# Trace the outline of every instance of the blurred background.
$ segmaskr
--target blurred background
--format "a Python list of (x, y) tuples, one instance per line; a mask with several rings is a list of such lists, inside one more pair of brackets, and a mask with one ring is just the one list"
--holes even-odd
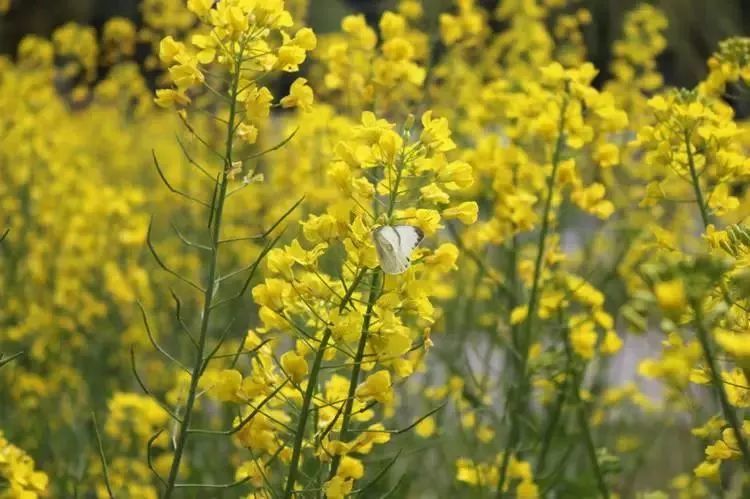
[[(660, 59), (660, 68), (668, 85), (691, 87), (705, 75), (705, 62), (720, 40), (729, 36), (746, 35), (750, 29), (750, 0), (660, 0), (650, 2), (664, 10), (669, 20), (668, 47)], [(139, 23), (138, 0), (10, 0), (10, 9), (4, 17), (0, 15), (0, 53), (13, 54), (20, 39), (27, 33), (48, 35), (57, 27), (69, 21), (75, 21), (98, 28), (108, 19), (114, 16), (126, 17)], [(635, 0), (568, 0), (569, 3), (589, 8), (594, 20), (586, 29), (586, 41), (590, 59), (601, 70), (606, 71), (612, 41), (619, 35), (623, 14), (641, 1)], [(393, 0), (309, 0), (309, 24), (319, 33), (336, 30), (340, 18), (351, 12), (363, 12), (373, 24), (382, 11), (393, 7)], [(423, 0), (428, 17), (448, 8), (452, 0)], [(502, 0), (477, 0), (486, 7), (493, 8)], [(567, 0), (558, 0), (562, 5)]]

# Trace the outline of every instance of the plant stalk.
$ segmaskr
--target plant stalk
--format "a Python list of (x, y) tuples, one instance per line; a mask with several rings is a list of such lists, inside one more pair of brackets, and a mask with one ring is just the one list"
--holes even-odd
[[(343, 442), (349, 438), (349, 427), (357, 385), (359, 384), (359, 376), (369, 334), (369, 329), (373, 308), (378, 296), (378, 286), (380, 273), (376, 271), (372, 276), (367, 306), (357, 350), (355, 355), (347, 396), (342, 415), (342, 424), (340, 434), (340, 438)], [(335, 476), (340, 462), (340, 455), (335, 455), (332, 460), (329, 476), (329, 480)]]
[(500, 468), (496, 497), (502, 498), (510, 459), (510, 455), (515, 449), (521, 439), (521, 419), (526, 412), (524, 408), (527, 391), (527, 368), (528, 356), (539, 294), (539, 290), (543, 266), (543, 261), (546, 248), (546, 241), (550, 228), (550, 218), (557, 174), (564, 143), (564, 128), (565, 116), (569, 100), (565, 97), (561, 107), (558, 128), (558, 134), (552, 158), (552, 171), (547, 180), (547, 189), (540, 231), (537, 246), (533, 277), (527, 312), (521, 337), (514, 338), (514, 344), (520, 346), (520, 359), (514, 356), (519, 383), (512, 393), (512, 403), (508, 404), (511, 411), (511, 426), (508, 441)]
[(192, 370), (190, 383), (183, 417), (178, 429), (177, 442), (164, 493), (161, 498), (169, 499), (174, 491), (181, 461), (183, 456), (188, 436), (198, 389), (198, 384), (202, 374), (204, 363), (208, 359), (204, 358), (209, 327), (213, 300), (216, 288), (216, 278), (218, 270), (218, 256), (222, 217), (223, 213), (227, 190), (227, 174), (231, 168), (233, 145), (240, 67), (242, 56), (241, 52), (236, 61), (232, 80), (226, 138), (225, 161), (220, 184), (216, 197), (212, 215), (213, 222), (210, 246), (211, 255), (208, 270), (208, 281), (204, 295), (201, 325), (194, 365)]
[(703, 322), (703, 316), (701, 307), (699, 303), (693, 303), (697, 336), (702, 348), (705, 359), (710, 371), (712, 384), (718, 395), (720, 403), (723, 413), (734, 433), (742, 456), (743, 465), (748, 473), (750, 470), (750, 450), (746, 439), (742, 432), (742, 424), (739, 419), (735, 410), (730, 403), (720, 374), (720, 370), (715, 361), (708, 332)]
[(689, 170), (694, 191), (704, 227), (708, 227), (710, 220), (706, 204), (700, 187), (699, 178), (695, 166), (693, 154), (690, 145), (690, 135), (688, 130), (684, 130), (684, 135), (687, 153)]
[[(330, 326), (325, 328), (319, 347), (316, 352), (302, 403), (300, 415), (295, 433), (295, 439), (285, 489), (284, 498), (289, 499), (294, 495), (294, 487), (297, 476), (306, 426), (311, 403), (315, 392), (324, 354), (332, 333)], [(361, 269), (350, 286), (339, 307), (339, 311), (343, 310), (350, 300), (354, 292), (365, 274), (366, 270)]]
[(609, 499), (610, 495), (605, 479), (599, 464), (595, 446), (591, 429), (583, 402), (580, 396), (581, 381), (579, 373), (574, 364), (574, 355), (572, 347), (570, 343), (568, 326), (563, 328), (565, 350), (568, 366), (568, 373), (573, 379), (572, 391), (576, 405), (576, 411), (579, 425), (583, 431), (587, 454), (596, 479), (600, 495), (605, 499)]

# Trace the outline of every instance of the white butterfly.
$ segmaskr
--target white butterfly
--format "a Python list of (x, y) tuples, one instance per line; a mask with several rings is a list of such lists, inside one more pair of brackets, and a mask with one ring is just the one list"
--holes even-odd
[(406, 271), (410, 264), (410, 257), (413, 250), (417, 247), (424, 237), (423, 231), (416, 227), (408, 225), (400, 225), (394, 226), (386, 225), (373, 230), (373, 238), (382, 270), (388, 274), (400, 274)]

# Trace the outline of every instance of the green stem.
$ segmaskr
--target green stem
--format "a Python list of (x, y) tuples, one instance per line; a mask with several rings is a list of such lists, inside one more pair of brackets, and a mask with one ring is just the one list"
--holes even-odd
[[(294, 494), (294, 486), (296, 481), (304, 438), (305, 429), (311, 404), (314, 396), (324, 354), (332, 333), (330, 327), (327, 327), (324, 332), (314, 359), (305, 393), (303, 398), (300, 415), (295, 433), (295, 438), (285, 490), (284, 497), (290, 499)], [(350, 286), (339, 307), (340, 312), (346, 307), (359, 283), (364, 276), (365, 271), (364, 269), (359, 272)]]
[(229, 106), (229, 120), (228, 118), (224, 166), (220, 185), (216, 196), (213, 217), (211, 244), (211, 255), (208, 268), (208, 280), (204, 295), (201, 325), (194, 365), (192, 371), (183, 418), (179, 424), (174, 454), (162, 499), (167, 499), (171, 497), (175, 487), (180, 465), (187, 441), (200, 379), (202, 375), (204, 364), (208, 359), (204, 358), (212, 308), (212, 304), (216, 289), (216, 278), (218, 270), (218, 261), (219, 243), (221, 232), (221, 225), (227, 189), (227, 174), (231, 166), (237, 101), (237, 95), (241, 55), (240, 51), (233, 75)]
[(535, 476), (541, 476), (546, 465), (546, 460), (552, 441), (558, 423), (564, 406), (567, 393), (567, 376), (557, 395), (550, 419), (543, 435), (542, 446), (539, 455)]
[[(694, 310), (697, 336), (701, 345), (705, 359), (711, 372), (711, 380), (715, 390), (718, 394), (723, 413), (733, 430), (739, 446), (745, 468), (750, 472), (750, 449), (742, 431), (742, 426), (736, 412), (729, 402), (728, 398), (720, 372), (713, 355), (709, 334), (703, 323), (703, 315), (700, 303), (694, 302), (692, 306)], [(685, 139), (691, 179), (704, 226), (707, 227), (710, 221), (707, 209), (700, 185), (690, 145), (690, 135), (685, 129)], [(731, 306), (732, 302), (727, 293), (724, 289), (724, 297)]]
[(581, 378), (578, 371), (574, 365), (574, 355), (569, 336), (569, 328), (563, 328), (565, 350), (568, 366), (568, 373), (573, 379), (573, 386), (572, 388), (577, 410), (576, 409), (579, 425), (583, 431), (587, 454), (597, 482), (597, 486), (601, 495), (605, 499), (609, 499), (610, 495), (605, 479), (599, 464), (592, 433), (586, 413), (583, 401), (580, 397)]
[[(342, 415), (342, 424), (340, 432), (340, 440), (345, 441), (350, 437), (349, 432), (349, 427), (357, 385), (359, 384), (359, 377), (369, 334), (369, 329), (373, 308), (378, 296), (378, 285), (380, 273), (374, 272), (371, 279), (369, 295), (367, 306), (357, 350), (354, 359), (347, 396)], [(335, 476), (340, 462), (340, 456), (336, 455), (332, 460), (329, 476), (329, 480)]]
[(537, 249), (532, 284), (523, 331), (520, 337), (513, 340), (521, 347), (519, 351), (520, 358), (514, 356), (516, 373), (519, 379), (519, 385), (514, 390), (508, 405), (511, 412), (511, 425), (507, 446), (504, 453), (500, 469), (496, 497), (502, 497), (506, 479), (511, 454), (517, 446), (521, 438), (521, 418), (525, 417), (525, 400), (528, 393), (527, 384), (527, 368), (528, 356), (536, 311), (543, 265), (543, 260), (546, 249), (546, 241), (550, 228), (550, 218), (556, 178), (564, 143), (564, 123), (568, 102), (566, 96), (561, 107), (558, 128), (558, 134), (553, 153), (552, 164), (552, 171), (547, 180), (547, 189), (545, 202), (543, 210), (542, 223), (537, 244)]
[(742, 456), (743, 464), (746, 470), (750, 472), (750, 449), (746, 440), (742, 432), (742, 425), (738, 417), (736, 412), (729, 401), (719, 369), (714, 358), (708, 332), (703, 323), (702, 307), (696, 302), (692, 304), (695, 315), (695, 321), (697, 336), (702, 348), (705, 359), (710, 371), (712, 384), (719, 397), (720, 402), (724, 416), (729, 423), (735, 435)]
[(700, 185), (698, 176), (691, 147), (690, 135), (687, 129), (684, 132), (688, 160), (688, 164), (691, 180), (704, 227), (708, 227), (710, 220), (707, 208)]

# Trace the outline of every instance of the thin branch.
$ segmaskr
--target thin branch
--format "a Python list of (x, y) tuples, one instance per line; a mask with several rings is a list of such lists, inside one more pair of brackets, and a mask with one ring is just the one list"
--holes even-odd
[(271, 341), (271, 339), (265, 339), (258, 345), (250, 350), (246, 350), (233, 353), (217, 355), (212, 355), (211, 360), (218, 359), (234, 357), (240, 355), (247, 355), (255, 353), (261, 348), (265, 345)]
[(293, 204), (271, 227), (260, 234), (256, 235), (224, 239), (217, 242), (218, 245), (223, 244), (242, 241), (254, 240), (267, 238), (302, 202), (306, 198), (303, 196)]
[(242, 287), (236, 294), (211, 305), (210, 310), (217, 308), (234, 301), (243, 296), (250, 284), (258, 267), (265, 256), (275, 245), (284, 233), (278, 235), (275, 239), (265, 246), (261, 253), (253, 264), (251, 270)]
[(201, 286), (180, 275), (180, 274), (166, 266), (166, 265), (159, 256), (153, 244), (151, 236), (153, 220), (150, 220), (148, 225), (146, 243), (154, 258), (159, 266), (168, 273), (202, 293), (206, 292)]
[(420, 423), (426, 419), (442, 409), (447, 405), (448, 400), (437, 407), (431, 410), (416, 420), (406, 427), (396, 430), (374, 430), (366, 429), (350, 430), (351, 432), (356, 433), (386, 433), (394, 435), (399, 435), (405, 433), (409, 431), (415, 427)]
[(400, 456), (402, 451), (403, 450), (399, 449), (395, 456), (391, 459), (389, 461), (383, 469), (369, 482), (364, 486), (356, 490), (351, 493), (359, 493), (363, 492), (368, 489), (372, 488), (390, 469), (395, 463)]
[(277, 144), (269, 148), (258, 153), (253, 154), (241, 160), (243, 163), (250, 160), (258, 158), (281, 148), (285, 145), (295, 136), (299, 129), (298, 126), (290, 135)]
[(227, 324), (223, 330), (216, 344), (212, 350), (204, 357), (203, 361), (203, 365), (201, 369), (201, 373), (205, 372), (206, 367), (207, 368), (210, 361), (216, 353), (221, 347), (225, 341), (228, 335), (229, 330), (234, 323), (237, 317), (238, 316), (234, 315)]
[(212, 182), (216, 181), (214, 177), (207, 170), (194, 160), (188, 152), (186, 147), (182, 141), (176, 133), (175, 135), (176, 139), (181, 149), (183, 154), (190, 164), (197, 168), (202, 174), (209, 178)]
[(183, 197), (189, 200), (199, 204), (207, 208), (210, 206), (207, 203), (192, 196), (183, 191), (180, 190), (173, 187), (164, 174), (159, 163), (154, 150), (152, 150), (152, 155), (154, 164), (161, 179), (166, 186), (170, 191)]
[(175, 315), (179, 324), (191, 341), (197, 349), (198, 345), (189, 328), (182, 318), (181, 313), (182, 305), (180, 300), (175, 291), (170, 287), (170, 292), (175, 303)]
[[(220, 188), (224, 188), (223, 184), (220, 180), (222, 173), (217, 174), (210, 204), (210, 211), (207, 226), (210, 230), (214, 219), (215, 209), (217, 198)], [(211, 242), (214, 243), (214, 241)]]
[(207, 484), (193, 483), (195, 484), (187, 483), (182, 484), (180, 483), (176, 483), (173, 488), (200, 488), (223, 489), (227, 489), (235, 487), (243, 484), (248, 482), (252, 477), (248, 476), (244, 478), (231, 483), (225, 484)]
[(20, 351), (4, 359), (2, 354), (0, 354), (0, 367), (1, 367), (6, 364), (23, 355), (24, 355), (24, 351)]
[(164, 356), (169, 360), (176, 364), (183, 370), (190, 375), (190, 370), (183, 364), (158, 344), (154, 337), (148, 321), (147, 315), (145, 309), (140, 301), (136, 301), (141, 313), (143, 322), (149, 339), (153, 347)]
[(183, 124), (193, 136), (211, 152), (224, 162), (227, 159), (220, 153), (213, 149), (214, 148), (198, 134), (189, 123), (185, 117), (178, 113), (178, 116), (181, 120)]
[(174, 223), (169, 223), (178, 237), (185, 245), (206, 251), (212, 251), (210, 247), (191, 241), (184, 236)]
[(155, 396), (145, 385), (143, 381), (137, 371), (135, 357), (134, 349), (135, 348), (131, 347), (131, 368), (135, 378), (138, 384), (145, 394), (152, 398), (170, 417), (179, 423), (182, 423), (182, 420), (164, 403)]
[(155, 440), (163, 433), (164, 429), (159, 429), (155, 434), (151, 436), (147, 442), (147, 465), (156, 478), (164, 485), (166, 485), (166, 481), (162, 478), (153, 465), (151, 449)]
[(91, 415), (94, 432), (96, 439), (98, 452), (103, 471), (103, 476), (107, 492), (110, 499), (116, 499), (112, 489), (109, 477), (109, 470), (104, 452), (100, 433), (99, 432), (95, 414), (92, 410)]
[(276, 394), (285, 386), (288, 381), (288, 379), (283, 382), (261, 401), (257, 406), (253, 407), (253, 410), (235, 426), (228, 430), (208, 430), (192, 428), (188, 429), (188, 433), (195, 434), (221, 435), (230, 436), (238, 432), (258, 414), (262, 410), (263, 406), (275, 397)]

